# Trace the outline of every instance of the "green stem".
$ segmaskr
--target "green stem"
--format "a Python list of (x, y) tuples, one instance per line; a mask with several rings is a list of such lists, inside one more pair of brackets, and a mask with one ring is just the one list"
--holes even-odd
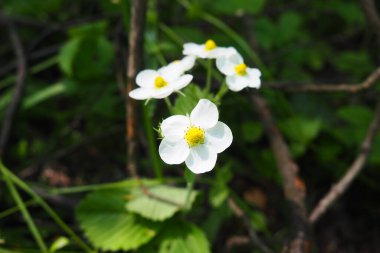
[(26, 207), (24, 202), (20, 196), (12, 181), (9, 176), (8, 172), (0, 161), (0, 167), (8, 188), (13, 198), (21, 212), (29, 228), (29, 229), (33, 236), (37, 244), (42, 252), (48, 252), (48, 249), (43, 240), (29, 213)]
[(185, 213), (189, 212), (191, 208), (190, 205), (190, 201), (192, 192), (194, 188), (195, 179), (190, 182), (187, 182), (187, 193), (184, 206), (184, 211)]
[(150, 111), (149, 105), (143, 107), (143, 117), (145, 129), (147, 136), (149, 153), (151, 158), (156, 177), (160, 180), (158, 181), (163, 181), (164, 179), (163, 177), (161, 163), (158, 157), (157, 152), (157, 145), (155, 140), (153, 127), (152, 118), (149, 114), (149, 109)]
[(212, 61), (210, 58), (207, 63), (207, 76), (205, 89), (207, 94), (210, 91), (211, 87), (212, 71)]
[(214, 99), (216, 102), (220, 102), (221, 98), (227, 93), (228, 89), (228, 87), (224, 81), (220, 88), (218, 92), (215, 96)]
[[(19, 211), (20, 210), (19, 206), (15, 205), (17, 206), (15, 206), (4, 211), (0, 213), (0, 219), (2, 219)], [(31, 200), (24, 202), (25, 207), (28, 207), (36, 203), (35, 200), (31, 199), (33, 200)]]
[(94, 252), (80, 237), (76, 235), (74, 231), (67, 225), (64, 222), (54, 210), (37, 194), (24, 182), (15, 175), (0, 162), (0, 166), (3, 171), (4, 172), (9, 176), (10, 180), (20, 188), (26, 192), (43, 208), (60, 227), (84, 250), (87, 252)]
[(173, 106), (171, 102), (168, 97), (165, 97), (164, 99), (167, 107), (170, 113), (173, 113)]

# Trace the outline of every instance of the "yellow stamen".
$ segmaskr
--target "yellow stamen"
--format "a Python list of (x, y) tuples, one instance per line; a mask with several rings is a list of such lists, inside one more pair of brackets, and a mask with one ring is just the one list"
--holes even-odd
[(243, 63), (240, 64), (234, 67), (236, 73), (241, 76), (243, 76), (247, 74), (246, 69), (247, 69), (247, 65)]
[(208, 52), (209, 51), (216, 48), (217, 47), (216, 43), (212, 40), (207, 40), (205, 44), (205, 48)]
[(159, 89), (164, 87), (167, 86), (168, 83), (160, 76), (159, 76), (155, 78), (154, 84), (155, 88)]
[(204, 143), (204, 141), (205, 135), (204, 130), (199, 127), (191, 126), (186, 132), (185, 137), (184, 137), (187, 142), (190, 148)]

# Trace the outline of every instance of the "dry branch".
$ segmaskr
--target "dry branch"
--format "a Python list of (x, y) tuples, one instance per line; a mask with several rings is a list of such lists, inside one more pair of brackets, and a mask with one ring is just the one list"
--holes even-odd
[(310, 251), (309, 233), (310, 229), (310, 225), (307, 218), (307, 214), (304, 202), (305, 190), (300, 183), (301, 181), (298, 176), (298, 165), (293, 161), (288, 147), (275, 123), (270, 110), (265, 101), (256, 91), (251, 94), (251, 100), (258, 112), (266, 133), (269, 138), (272, 150), (273, 150), (276, 162), (283, 179), (283, 189), (286, 199), (290, 204), (293, 220), (293, 224), (295, 233), (292, 237), (291, 242), (286, 247), (285, 252), (298, 253)]
[[(147, 5), (146, 0), (131, 0), (131, 13), (129, 39), (128, 61), (127, 72), (127, 82), (126, 93), (129, 93), (135, 85), (135, 77), (141, 66), (143, 57), (143, 41), (145, 25), (146, 9)], [(136, 101), (127, 96), (126, 103), (126, 132), (127, 154), (127, 168), (131, 176), (137, 178), (136, 154), (137, 138), (136, 119), (137, 115), (136, 110)]]
[(363, 82), (356, 84), (344, 84), (346, 83), (338, 84), (302, 84), (294, 82), (270, 83), (265, 84), (264, 86), (270, 88), (279, 89), (288, 91), (305, 92), (342, 92), (355, 93), (368, 88), (372, 87), (380, 78), (380, 66), (366, 78)]
[(376, 10), (376, 6), (373, 0), (361, 0), (361, 2), (362, 8), (367, 19), (373, 29), (372, 29), (377, 37), (377, 40), (379, 48), (380, 48), (380, 18)]
[(249, 233), (249, 236), (253, 244), (261, 250), (262, 252), (267, 253), (272, 253), (272, 249), (271, 251), (260, 239), (256, 233), (256, 231), (252, 228), (250, 220), (241, 208), (237, 205), (235, 201), (230, 197), (228, 201), (229, 206), (235, 215), (237, 217), (241, 219)]
[(314, 224), (338, 198), (343, 194), (344, 194), (353, 181), (358, 175), (365, 165), (372, 147), (373, 142), (380, 124), (380, 102), (378, 102), (374, 117), (369, 127), (365, 138), (362, 144), (359, 152), (356, 158), (345, 174), (330, 190), (319, 202), (309, 217), (309, 221)]
[(16, 55), (17, 61), (17, 75), (16, 82), (12, 99), (6, 111), (1, 129), (0, 136), (0, 158), (2, 158), (5, 149), (9, 139), (10, 134), (14, 120), (15, 115), (19, 107), (23, 94), (25, 90), (26, 82), (25, 83), (27, 63), (22, 44), (19, 37), (17, 30), (13, 24), (9, 21), (5, 20), (5, 24), (6, 24), (8, 28), (11, 41)]

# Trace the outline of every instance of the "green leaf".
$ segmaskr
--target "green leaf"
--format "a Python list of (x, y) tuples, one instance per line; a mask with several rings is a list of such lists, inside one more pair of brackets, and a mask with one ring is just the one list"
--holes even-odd
[(244, 140), (244, 141), (248, 142), (252, 142), (256, 141), (262, 136), (263, 132), (263, 130), (262, 125), (256, 122), (250, 121), (246, 122), (244, 122), (241, 126), (242, 133), (241, 131), (241, 133)]
[(183, 115), (190, 114), (193, 109), (199, 101), (200, 99), (205, 98), (206, 98), (212, 101), (213, 100), (213, 96), (209, 93), (207, 93), (199, 88), (198, 86), (192, 84), (183, 89), (183, 94), (184, 92), (185, 96), (179, 96), (175, 101), (173, 113), (175, 114), (179, 114)]
[(79, 204), (76, 214), (81, 227), (84, 231), (86, 236), (93, 245), (98, 249), (106, 251), (131, 250), (138, 248), (152, 239), (156, 235), (161, 224), (144, 219), (134, 214), (128, 213), (124, 208), (125, 203), (124, 198), (127, 192), (119, 190), (112, 191), (97, 191), (90, 194), (83, 200)]
[(58, 95), (65, 92), (66, 90), (66, 86), (64, 83), (60, 82), (55, 84), (54, 84), (43, 89), (37, 91), (32, 94), (27, 96), (23, 104), (23, 109), (28, 109), (50, 98)]
[(80, 48), (81, 39), (80, 38), (76, 38), (69, 41), (60, 49), (58, 57), (58, 62), (61, 69), (66, 75), (71, 76), (73, 75), (73, 63), (76, 55)]
[(256, 14), (260, 12), (263, 8), (266, 2), (266, 0), (236, 0), (232, 1), (228, 0), (221, 0), (217, 1), (211, 1), (213, 9), (221, 14), (233, 15), (238, 13), (241, 12), (245, 13)]
[[(126, 209), (131, 212), (141, 215), (142, 217), (156, 221), (162, 221), (171, 217), (178, 211), (180, 210), (185, 203), (187, 195), (187, 189), (183, 188), (179, 188), (168, 186), (162, 185), (160, 186), (152, 187), (148, 189), (151, 196), (147, 196), (147, 194), (143, 193), (141, 189), (135, 189), (130, 196), (131, 200), (127, 202)], [(197, 192), (193, 191), (191, 194), (189, 201), (191, 206), (195, 199)]]
[(164, 229), (159, 233), (159, 236), (146, 246), (145, 246), (136, 252), (141, 253), (211, 253), (209, 243), (203, 231), (199, 228), (193, 224), (183, 221), (172, 221), (166, 225)]
[(373, 112), (368, 108), (364, 106), (360, 105), (349, 105), (339, 109), (337, 113), (339, 117), (349, 123), (353, 126), (359, 127), (363, 127), (368, 126), (373, 116)]
[(257, 231), (264, 232), (268, 231), (267, 224), (266, 216), (261, 212), (259, 211), (253, 211), (250, 213), (251, 219), (251, 221), (253, 226)]

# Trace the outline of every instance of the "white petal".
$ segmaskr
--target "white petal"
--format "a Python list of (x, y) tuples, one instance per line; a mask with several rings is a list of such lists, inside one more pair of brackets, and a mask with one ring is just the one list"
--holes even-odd
[(196, 106), (192, 111), (190, 115), (191, 123), (192, 124), (200, 127), (204, 129), (208, 129), (216, 125), (219, 115), (218, 110), (215, 104), (210, 101), (206, 99), (201, 99)]
[(260, 77), (261, 75), (261, 71), (259, 69), (255, 68), (247, 68), (247, 71), (250, 76), (255, 76)]
[(181, 115), (175, 115), (170, 117), (169, 117), (164, 120), (161, 125), (162, 134), (166, 137), (169, 136), (182, 136), (182, 138), (185, 134), (186, 129), (190, 126), (190, 121), (188, 117)]
[(153, 89), (152, 92), (152, 97), (157, 99), (161, 99), (166, 97), (173, 93), (174, 90), (173, 89), (170, 85), (157, 89)]
[(184, 71), (187, 71), (194, 67), (195, 62), (196, 58), (197, 57), (193, 56), (190, 55), (185, 57), (180, 61), (180, 65), (181, 64)]
[(188, 145), (184, 139), (167, 138), (165, 137), (161, 142), (159, 146), (159, 154), (161, 158), (165, 163), (170, 164), (179, 164), (185, 161), (188, 156), (190, 151)]
[(190, 153), (185, 162), (187, 167), (194, 173), (197, 174), (207, 172), (212, 170), (215, 166), (217, 158), (217, 154), (210, 149), (205, 145), (199, 145), (190, 149)]
[(208, 52), (208, 54), (206, 58), (213, 58), (211, 59), (222, 57), (224, 56), (229, 52), (230, 48), (222, 47), (218, 47), (214, 49), (206, 52)]
[(169, 65), (163, 67), (158, 70), (159, 73), (163, 78), (166, 82), (171, 82), (177, 79), (182, 75), (184, 71), (181, 65), (181, 64), (170, 63)]
[(217, 58), (216, 61), (217, 68), (224, 74), (227, 75), (231, 75), (236, 74), (235, 71), (235, 67), (240, 64), (244, 62), (242, 57), (241, 56), (236, 50), (236, 49), (232, 47), (228, 47), (230, 48), (225, 49), (225, 54), (220, 57)]
[(150, 98), (152, 98), (152, 91), (151, 89), (143, 88), (138, 88), (136, 89), (135, 89), (130, 92), (129, 91), (129, 96), (134, 99), (139, 100), (144, 100)]
[(136, 77), (136, 84), (142, 87), (149, 88), (154, 87), (154, 84), (155, 78), (159, 76), (159, 74), (157, 71), (148, 69), (149, 70), (144, 70), (138, 73), (138, 74)]
[(233, 138), (232, 133), (229, 127), (225, 124), (219, 121), (214, 127), (205, 131), (205, 141), (208, 147), (216, 153), (220, 153), (222, 152), (231, 145)]
[(233, 76), (227, 76), (226, 81), (227, 85), (229, 88), (231, 90), (236, 92), (241, 91), (241, 90), (249, 85), (249, 79), (247, 75), (243, 76), (235, 75), (231, 75)]
[(175, 91), (179, 90), (185, 87), (192, 81), (193, 77), (192, 75), (188, 74), (182, 76), (181, 77), (172, 83), (170, 84)]
[(189, 55), (198, 56), (202, 54), (203, 51), (204, 53), (204, 44), (186, 43), (184, 45), (183, 54), (185, 55)]

